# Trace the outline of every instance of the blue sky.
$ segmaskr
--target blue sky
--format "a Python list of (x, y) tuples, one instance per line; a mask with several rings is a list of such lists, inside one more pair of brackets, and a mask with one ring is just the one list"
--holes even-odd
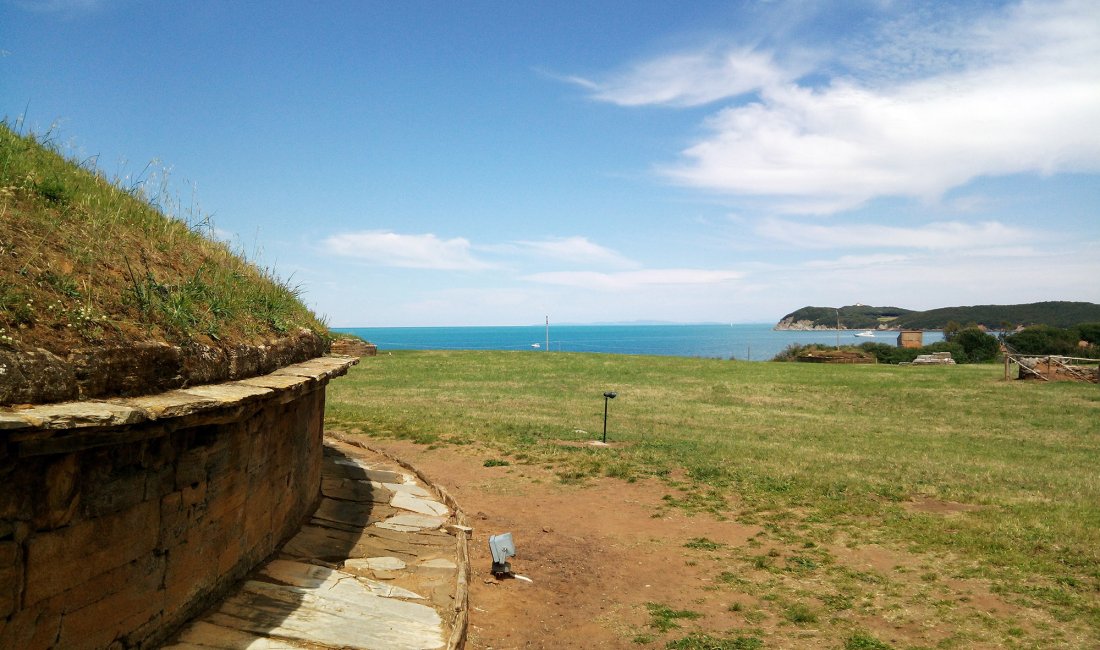
[(170, 2), (131, 0), (0, 0), (0, 116), (54, 137), (73, 158), (92, 158), (106, 174), (165, 193), (174, 212), (189, 220), (208, 215), (216, 233), (302, 288), (306, 302), (336, 326), (514, 325), (551, 322), (662, 321), (771, 322), (803, 305), (886, 304), (918, 309), (957, 305), (1100, 299), (1100, 14), (1096, 2), (895, 2), (890, 0), (714, 2)]

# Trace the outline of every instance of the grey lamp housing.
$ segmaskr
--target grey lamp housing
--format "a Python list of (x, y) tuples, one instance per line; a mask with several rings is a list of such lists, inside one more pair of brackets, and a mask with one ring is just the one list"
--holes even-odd
[(511, 568), (507, 559), (516, 555), (514, 542), (510, 532), (502, 534), (490, 536), (488, 541), (493, 561), (491, 571), (493, 575), (499, 577), (511, 573)]

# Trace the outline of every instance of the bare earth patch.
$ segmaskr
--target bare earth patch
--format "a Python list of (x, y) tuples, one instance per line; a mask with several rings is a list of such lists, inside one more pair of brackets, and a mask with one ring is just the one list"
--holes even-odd
[[(407, 461), (451, 492), (469, 516), (472, 527), (469, 647), (475, 649), (534, 648), (659, 648), (693, 634), (719, 639), (760, 640), (765, 648), (840, 648), (853, 638), (871, 638), (896, 648), (923, 647), (1000, 648), (1010, 639), (1025, 647), (1051, 642), (1063, 647), (1085, 647), (1078, 636), (1040, 610), (1004, 601), (984, 580), (959, 577), (950, 567), (960, 565), (954, 558), (937, 558), (855, 541), (841, 532), (819, 542), (790, 533), (805, 528), (796, 521), (777, 527), (766, 516), (739, 523), (736, 508), (725, 521), (706, 514), (690, 515), (669, 507), (663, 496), (676, 491), (656, 478), (631, 482), (603, 477), (564, 485), (550, 468), (529, 465), (483, 466), (495, 453), (468, 446), (429, 447), (396, 440), (364, 440)], [(489, 535), (512, 532), (518, 553), (511, 561), (514, 572), (528, 579), (495, 579), (490, 572)], [(674, 627), (661, 630), (651, 609), (654, 604), (699, 615), (672, 619)]]

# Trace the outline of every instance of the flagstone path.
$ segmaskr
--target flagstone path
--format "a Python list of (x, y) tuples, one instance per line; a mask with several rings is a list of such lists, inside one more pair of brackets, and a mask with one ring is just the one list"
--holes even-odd
[(166, 648), (172, 650), (246, 649), (251, 650), (296, 650), (304, 648), (405, 649), (461, 648), (465, 640), (468, 568), (465, 521), (448, 496), (428, 487), (413, 471), (378, 453), (339, 440), (326, 438), (321, 502), (311, 520), (283, 548), (276, 558), (257, 570), (223, 601), (185, 627)]

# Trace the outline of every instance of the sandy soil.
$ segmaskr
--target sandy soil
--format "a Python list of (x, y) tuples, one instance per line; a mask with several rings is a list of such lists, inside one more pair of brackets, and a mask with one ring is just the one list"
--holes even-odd
[[(591, 479), (582, 484), (563, 484), (549, 469), (529, 466), (483, 467), (490, 454), (470, 447), (430, 448), (403, 441), (373, 440), (367, 443), (408, 461), (453, 494), (472, 524), (469, 649), (481, 650), (515, 648), (661, 648), (694, 632), (720, 638), (757, 637), (768, 648), (842, 648), (855, 629), (896, 647), (934, 646), (946, 640), (951, 647), (996, 648), (1008, 628), (1035, 642), (1034, 631), (1053, 623), (1040, 611), (1019, 609), (989, 591), (988, 583), (974, 579), (957, 579), (929, 564), (929, 559), (894, 549), (837, 542), (814, 549), (828, 555), (831, 573), (776, 570), (804, 551), (799, 543), (769, 534), (763, 527), (665, 509), (661, 498), (671, 490), (657, 479), (629, 482), (608, 478)], [(530, 579), (495, 579), (490, 572), (489, 535), (512, 532), (518, 553), (510, 562), (515, 573)], [(700, 618), (676, 620), (683, 627), (664, 631), (653, 628), (647, 602), (700, 613)], [(819, 618), (806, 622), (791, 621), (784, 609), (794, 601), (807, 603)], [(850, 590), (839, 594), (834, 583), (838, 570), (856, 577)], [(717, 551), (685, 547), (699, 537), (724, 545)], [(831, 597), (850, 599), (851, 605), (830, 608)], [(771, 567), (754, 566), (750, 560), (766, 558)], [(921, 502), (919, 509), (931, 509), (935, 505)], [(731, 575), (744, 582), (731, 584)]]

